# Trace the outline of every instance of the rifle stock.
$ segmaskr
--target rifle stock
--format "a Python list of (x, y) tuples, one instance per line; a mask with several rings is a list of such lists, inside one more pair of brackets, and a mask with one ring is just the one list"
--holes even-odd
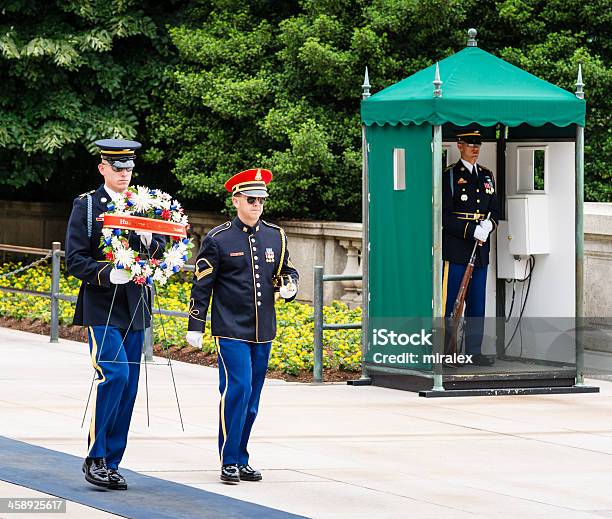
[(459, 325), (463, 312), (463, 308), (470, 280), (472, 276), (474, 265), (474, 261), (477, 248), (477, 245), (482, 242), (476, 241), (469, 261), (463, 276), (461, 283), (453, 308), (450, 318), (450, 335), (447, 342), (445, 350), (445, 354), (452, 355), (457, 352), (457, 333)]

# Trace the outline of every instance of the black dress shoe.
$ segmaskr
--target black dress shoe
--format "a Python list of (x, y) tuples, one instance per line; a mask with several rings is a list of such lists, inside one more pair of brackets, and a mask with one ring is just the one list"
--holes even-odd
[(124, 477), (119, 473), (117, 469), (108, 469), (109, 486), (108, 488), (112, 490), (127, 490), (128, 486), (126, 481)]
[(239, 474), (240, 480), (247, 481), (258, 481), (262, 480), (262, 476), (260, 471), (254, 469), (247, 464), (245, 465), (239, 465)]
[(220, 479), (225, 482), (230, 483), (238, 483), (240, 480), (239, 470), (237, 464), (222, 465)]
[(491, 356), (487, 356), (482, 354), (475, 354), (472, 358), (472, 363), (477, 366), (490, 366), (494, 365), (495, 361), (495, 358)]
[(108, 488), (110, 483), (109, 479), (108, 472), (104, 458), (93, 458), (87, 457), (84, 462), (82, 468), (86, 481), (94, 485), (101, 487)]

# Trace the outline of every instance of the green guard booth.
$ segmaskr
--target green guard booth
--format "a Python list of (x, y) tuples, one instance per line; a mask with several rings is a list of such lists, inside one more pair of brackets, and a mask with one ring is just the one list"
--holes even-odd
[[(360, 108), (364, 133), (364, 226), (368, 253), (364, 255), (364, 332), (365, 374), (376, 385), (420, 391), (421, 396), (598, 391), (584, 385), (581, 332), (576, 320), (582, 318), (583, 232), (582, 223), (585, 104), (580, 71), (575, 95), (549, 83), (477, 47), (475, 30), (470, 29), (467, 48), (370, 96), (366, 91)], [(442, 274), (442, 181), (445, 168), (460, 158), (453, 138), (456, 129), (479, 126), (483, 140), (479, 162), (494, 172), (502, 220), (492, 241), (487, 287), (487, 310), (483, 351), (495, 357), (495, 365), (448, 367), (443, 363)], [(534, 264), (529, 282), (524, 279), (532, 260)]]

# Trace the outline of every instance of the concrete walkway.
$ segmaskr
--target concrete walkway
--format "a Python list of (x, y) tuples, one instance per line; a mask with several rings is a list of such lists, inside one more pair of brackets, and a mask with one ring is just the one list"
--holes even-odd
[[(226, 486), (218, 481), (217, 428), (217, 374), (215, 369), (173, 362), (186, 432), (181, 430), (169, 369), (163, 358), (147, 368), (151, 425), (147, 426), (145, 379), (143, 369), (130, 440), (122, 466), (138, 472), (299, 515), (321, 518), (374, 518), (409, 517), (445, 519), (480, 518), (599, 518), (612, 516), (612, 382), (597, 380), (601, 394), (440, 399), (423, 399), (411, 393), (373, 387), (353, 387), (342, 384), (316, 386), (268, 380), (250, 447), (252, 465), (263, 470), (263, 482)], [(77, 456), (84, 456), (86, 430), (80, 426), (92, 374), (86, 345), (67, 341), (50, 345), (47, 337), (0, 328), (0, 435)], [(0, 482), (0, 497), (25, 497), (30, 491)], [(68, 517), (84, 517), (82, 505), (68, 503)], [(100, 511), (91, 517), (109, 516)]]

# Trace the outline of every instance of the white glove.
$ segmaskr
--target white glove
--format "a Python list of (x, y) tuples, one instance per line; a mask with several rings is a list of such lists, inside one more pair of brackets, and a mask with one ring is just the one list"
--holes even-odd
[(151, 245), (152, 239), (152, 234), (151, 232), (141, 231), (136, 231), (136, 234), (141, 237), (141, 241), (147, 248)]
[(292, 279), (290, 282), (285, 285), (282, 285), (279, 290), (279, 293), (282, 298), (287, 299), (292, 298), (296, 294), (298, 289), (296, 284), (295, 284)]
[(481, 221), (479, 225), (489, 233), (491, 232), (493, 228), (493, 224), (491, 220), (487, 219), (482, 221)]
[(480, 223), (475, 229), (474, 234), (474, 238), (482, 242), (486, 242), (487, 239), (490, 231), (487, 231)]
[(113, 268), (110, 274), (110, 282), (117, 285), (128, 283), (132, 275), (123, 269), (119, 269)]
[(194, 331), (188, 331), (185, 338), (186, 338), (187, 343), (193, 347), (200, 349), (202, 348), (202, 340), (203, 334), (202, 332)]

